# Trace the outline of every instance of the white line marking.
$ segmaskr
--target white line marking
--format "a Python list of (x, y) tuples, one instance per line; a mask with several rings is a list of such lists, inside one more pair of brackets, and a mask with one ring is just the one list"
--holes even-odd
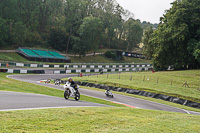
[(74, 108), (78, 107), (76, 108), (85, 107), (107, 107), (105, 106), (63, 106), (59, 107), (44, 107), (32, 108), (28, 108), (14, 109), (6, 109), (0, 110), (1, 111), (11, 111), (24, 110), (30, 110), (43, 109), (50, 109), (63, 108)]

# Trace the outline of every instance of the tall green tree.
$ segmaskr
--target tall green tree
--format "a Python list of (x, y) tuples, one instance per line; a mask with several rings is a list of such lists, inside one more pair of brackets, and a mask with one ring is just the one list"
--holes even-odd
[(6, 20), (14, 20), (19, 21), (21, 20), (19, 16), (18, 4), (18, 0), (1, 0), (0, 3), (0, 14), (1, 18), (5, 19)]
[(65, 24), (66, 30), (68, 34), (68, 39), (66, 47), (66, 53), (67, 55), (71, 39), (74, 35), (75, 37), (77, 33), (78, 35), (78, 30), (82, 22), (82, 20), (84, 17), (84, 9), (85, 3), (81, 0), (67, 0), (65, 4)]
[(160, 20), (160, 23), (157, 30), (154, 30), (154, 31), (151, 38), (150, 39), (151, 44), (154, 48), (153, 59), (154, 57), (154, 64), (155, 68), (161, 69), (165, 70), (168, 66), (173, 65), (176, 69), (185, 68), (198, 67), (199, 65), (199, 31), (200, 25), (199, 21), (200, 15), (200, 0), (177, 0), (172, 3), (172, 8), (168, 10)]
[(6, 20), (5, 20), (0, 17), (0, 46), (5, 46), (6, 45), (6, 41), (8, 38), (8, 28), (6, 24)]
[(52, 29), (48, 38), (48, 42), (49, 46), (53, 48), (54, 49), (64, 52), (65, 47), (66, 49), (67, 37), (67, 32), (66, 34), (65, 30), (56, 29)]
[(79, 54), (79, 58), (80, 58), (82, 57), (80, 56), (85, 54), (86, 46), (85, 46), (81, 44), (81, 40), (80, 37), (73, 36), (72, 39), (71, 43), (72, 41), (72, 47), (73, 45), (72, 49), (75, 54)]
[(143, 39), (142, 41), (144, 45), (145, 44), (143, 48), (143, 54), (147, 57), (145, 58), (151, 59), (153, 56), (154, 51), (154, 47), (151, 42), (151, 40), (153, 32), (153, 27), (151, 27), (147, 28), (144, 32)]
[(139, 23), (136, 21), (132, 19), (129, 19), (127, 22), (127, 33), (126, 31), (127, 35), (126, 34), (127, 38), (127, 45), (128, 43), (126, 51), (130, 51), (134, 49), (132, 48), (137, 46), (136, 45), (142, 41), (143, 30)]
[(26, 26), (21, 23), (22, 22), (18, 22), (14, 24), (12, 29), (11, 36), (12, 43), (17, 47), (20, 47), (25, 46), (25, 39), (27, 35), (28, 30), (27, 30)]
[(82, 44), (80, 45), (84, 45), (85, 47), (85, 52), (88, 52), (89, 50), (93, 50), (95, 56), (96, 49), (97, 50), (99, 48), (101, 37), (103, 24), (101, 20), (98, 18), (91, 16), (84, 18), (83, 22), (80, 27), (79, 32)]

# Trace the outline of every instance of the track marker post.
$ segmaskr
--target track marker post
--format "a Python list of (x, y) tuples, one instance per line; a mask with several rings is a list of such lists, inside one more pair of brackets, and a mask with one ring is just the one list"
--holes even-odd
[(188, 86), (187, 81), (183, 84), (182, 88), (184, 85), (186, 88), (186, 85), (189, 89), (189, 84)]

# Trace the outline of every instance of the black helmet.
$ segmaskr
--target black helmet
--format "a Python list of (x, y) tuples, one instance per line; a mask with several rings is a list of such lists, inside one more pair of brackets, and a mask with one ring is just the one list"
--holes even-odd
[(68, 81), (71, 82), (72, 80), (72, 78), (68, 78)]

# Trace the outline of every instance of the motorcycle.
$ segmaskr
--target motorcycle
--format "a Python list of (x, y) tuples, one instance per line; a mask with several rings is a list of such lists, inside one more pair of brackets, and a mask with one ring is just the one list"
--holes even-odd
[(67, 82), (66, 83), (64, 86), (64, 97), (66, 100), (70, 98), (68, 97), (71, 97), (76, 98), (74, 99), (78, 101), (80, 98), (80, 94), (78, 90), (79, 88), (79, 86), (77, 85), (74, 87), (71, 86), (71, 83)]
[(48, 84), (51, 82), (51, 78), (50, 78), (46, 80), (45, 83)]
[(113, 98), (115, 96), (113, 96), (112, 92), (111, 92), (108, 90), (106, 90), (105, 93), (106, 96), (109, 97)]
[(61, 83), (61, 79), (57, 79), (54, 81), (55, 85), (58, 85), (58, 87)]

